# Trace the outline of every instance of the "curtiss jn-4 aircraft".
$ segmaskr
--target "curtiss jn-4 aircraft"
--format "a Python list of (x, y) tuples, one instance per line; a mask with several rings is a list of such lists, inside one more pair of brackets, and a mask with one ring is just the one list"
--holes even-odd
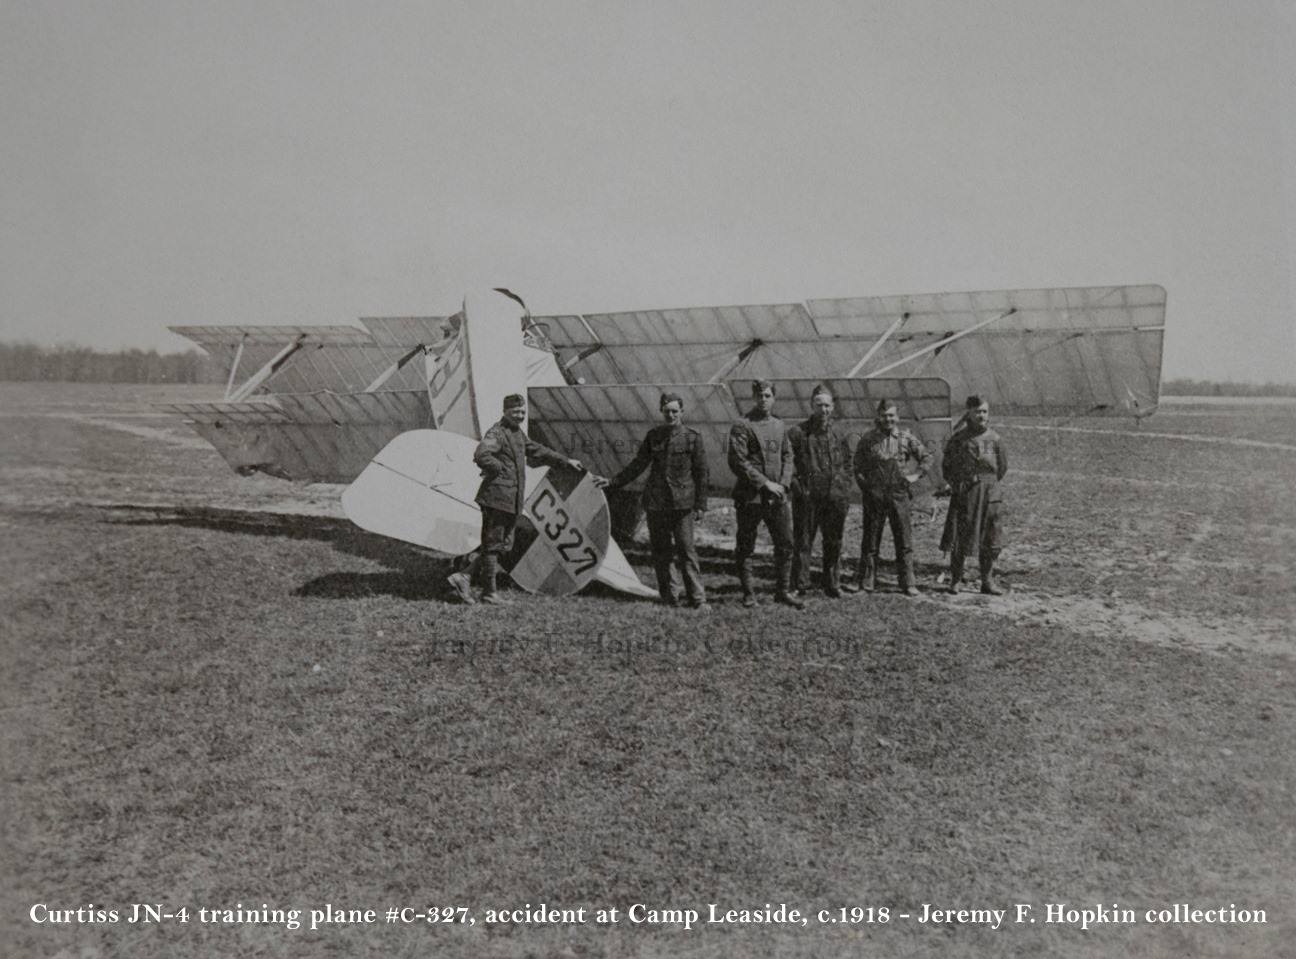
[[(632, 457), (645, 432), (659, 422), (658, 395), (668, 389), (684, 397), (687, 423), (703, 433), (715, 494), (727, 492), (732, 482), (726, 459), (728, 427), (744, 412), (753, 378), (776, 381), (780, 414), (790, 421), (805, 415), (813, 388), (823, 382), (836, 394), (836, 414), (856, 437), (868, 429), (878, 399), (895, 400), (903, 421), (937, 452), (951, 427), (951, 399), (977, 393), (1001, 415), (1034, 417), (1149, 416), (1158, 404), (1166, 296), (1161, 286), (1147, 285), (819, 299), (799, 303), (533, 316), (517, 296), (502, 288), (468, 296), (458, 314), (441, 317), (363, 318), (353, 326), (172, 327), (229, 365), (226, 395), (222, 402), (172, 405), (239, 473), (261, 472), (291, 480), (352, 484), (342, 496), (347, 516), (365, 528), (455, 556), (477, 547), (475, 442), (500, 415), (502, 397), (525, 388), (530, 404), (529, 432), (539, 441), (580, 460), (592, 474), (613, 475)], [(655, 597), (636, 577), (615, 541), (633, 533), (639, 519), (636, 486), (604, 500), (588, 474), (566, 476), (534, 470), (525, 511), (537, 533), (511, 571), (521, 586), (547, 593), (571, 592), (594, 578), (628, 592)]]

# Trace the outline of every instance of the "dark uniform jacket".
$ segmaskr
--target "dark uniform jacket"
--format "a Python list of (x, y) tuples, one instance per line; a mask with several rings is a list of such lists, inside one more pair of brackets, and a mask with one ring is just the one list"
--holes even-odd
[(931, 456), (919, 440), (908, 430), (900, 429), (893, 435), (875, 428), (863, 436), (857, 445), (854, 458), (854, 470), (857, 481), (865, 494), (878, 498), (885, 498), (902, 493), (911, 493), (910, 485), (906, 477), (916, 474), (923, 477), (929, 469)]
[(646, 511), (705, 509), (708, 480), (708, 471), (702, 435), (692, 427), (664, 424), (651, 429), (646, 435), (634, 459), (610, 481), (609, 488), (616, 489), (632, 483), (646, 468), (651, 467), (643, 493), (643, 503)]
[(530, 439), (524, 431), (506, 419), (502, 419), (487, 430), (474, 454), (474, 460), (482, 472), (482, 481), (475, 499), (480, 505), (515, 514), (521, 514), (525, 500), (525, 465), (566, 465), (566, 457)]
[(799, 496), (848, 502), (854, 495), (854, 486), (850, 472), (851, 455), (848, 443), (837, 427), (830, 421), (820, 427), (812, 417), (788, 430), (788, 438), (793, 452), (794, 468), (793, 491)]
[(990, 495), (990, 502), (1000, 501), (997, 484), (1004, 476), (1008, 469), (1007, 455), (999, 436), (993, 429), (988, 428), (978, 434), (962, 427), (949, 438), (944, 449), (942, 472), (956, 495), (977, 482), (990, 481), (994, 488)]
[(793, 457), (784, 422), (773, 414), (763, 416), (753, 410), (733, 425), (729, 437), (728, 464), (737, 478), (733, 493), (735, 503), (740, 505), (760, 501), (764, 482), (768, 480), (790, 487), (793, 476)]

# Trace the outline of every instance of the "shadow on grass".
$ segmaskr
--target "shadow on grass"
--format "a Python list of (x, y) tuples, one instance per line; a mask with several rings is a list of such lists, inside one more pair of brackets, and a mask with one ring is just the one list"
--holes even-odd
[[(126, 526), (167, 526), (205, 530), (245, 536), (317, 541), (350, 555), (380, 564), (388, 569), (377, 573), (334, 572), (304, 582), (292, 594), (297, 596), (347, 600), (372, 596), (388, 596), (411, 601), (453, 602), (445, 584), (445, 577), (463, 563), (460, 559), (445, 557), (393, 539), (366, 532), (343, 519), (295, 514), (282, 514), (214, 507), (155, 507), (121, 504), (101, 509), (110, 515), (103, 522)], [(739, 591), (731, 549), (704, 545), (698, 547), (701, 572), (707, 579), (707, 592), (717, 596), (736, 595)], [(645, 542), (624, 543), (624, 552), (647, 586), (655, 586), (650, 549)], [(776, 573), (771, 553), (761, 551), (753, 559), (753, 570), (758, 590), (773, 589)], [(638, 603), (643, 600), (594, 582), (584, 590), (584, 595), (611, 600)], [(946, 567), (939, 563), (917, 563), (918, 578), (933, 578)], [(857, 576), (855, 559), (843, 560), (842, 578), (849, 582)], [(881, 576), (894, 578), (893, 563), (883, 560)], [(820, 556), (817, 552), (812, 576), (817, 584)]]
[[(727, 578), (727, 582), (707, 586), (709, 593), (739, 592), (732, 549), (716, 546), (698, 546), (699, 567), (704, 575)], [(753, 572), (759, 586), (766, 581), (772, 584), (777, 573), (772, 554), (766, 550), (753, 556)], [(622, 547), (631, 564), (647, 568), (645, 582), (651, 578), (652, 558), (648, 543), (635, 542)], [(920, 581), (933, 580), (948, 569), (948, 561), (943, 559), (927, 562), (915, 560), (915, 575)], [(850, 554), (848, 545), (842, 560), (841, 578), (846, 582), (854, 582), (859, 576), (859, 556)], [(881, 558), (879, 572), (884, 579), (895, 580), (899, 574), (894, 559)], [(822, 569), (822, 548), (818, 546), (812, 555), (811, 571), (812, 581), (817, 587)], [(975, 573), (975, 558), (969, 563)]]
[(444, 581), (457, 562), (399, 541), (366, 532), (344, 519), (293, 514), (280, 514), (211, 507), (164, 508), (122, 505), (109, 507), (111, 514), (138, 514), (138, 518), (111, 517), (104, 522), (127, 526), (170, 526), (250, 536), (319, 541), (339, 551), (387, 566), (388, 570), (376, 573), (338, 572), (314, 578), (293, 590), (295, 596), (346, 599), (382, 595), (411, 600), (449, 601)]
[(384, 596), (413, 601), (435, 601), (445, 603), (452, 602), (444, 582), (450, 567), (445, 563), (438, 564), (428, 563), (422, 572), (407, 570), (369, 574), (340, 572), (317, 577), (303, 584), (293, 592), (294, 596), (345, 600), (379, 596)]
[[(714, 546), (698, 545), (699, 570), (707, 580), (705, 584), (707, 593), (713, 595), (739, 594), (740, 590), (731, 549)], [(642, 570), (641, 577), (647, 585), (655, 588), (656, 582), (651, 551), (647, 543), (635, 542), (623, 545), (623, 551), (630, 562)], [(777, 572), (770, 553), (757, 553), (753, 558), (752, 569), (758, 588), (764, 588), (765, 583), (773, 584)], [(677, 568), (674, 574), (678, 588), (680, 576)]]

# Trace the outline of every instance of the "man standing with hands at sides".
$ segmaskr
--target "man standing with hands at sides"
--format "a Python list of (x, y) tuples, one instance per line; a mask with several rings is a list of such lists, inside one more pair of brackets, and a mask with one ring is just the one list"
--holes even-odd
[(481, 551), (471, 570), (472, 584), (480, 588), (480, 598), (472, 596), (469, 573), (459, 572), (449, 577), (449, 584), (462, 601), (504, 605), (506, 601), (497, 592), (499, 557), (511, 550), (517, 521), (525, 502), (525, 469), (527, 465), (561, 466), (582, 469), (582, 464), (532, 440), (522, 429), (527, 414), (526, 399), (520, 394), (510, 394), (503, 399), (503, 417), (486, 431), (474, 454), (474, 461), (481, 471), (482, 480), (475, 498), (481, 509)]
[(775, 395), (774, 384), (766, 380), (757, 380), (752, 383), (753, 408), (730, 428), (728, 462), (737, 479), (733, 493), (737, 521), (735, 561), (745, 608), (757, 606), (752, 579), (751, 560), (760, 523), (764, 521), (773, 542), (777, 581), (776, 602), (803, 610), (805, 603), (791, 592), (792, 517), (787, 492), (793, 476), (793, 457), (784, 422), (772, 413)]
[(1003, 591), (993, 580), (993, 567), (1002, 545), (999, 515), (1002, 498), (999, 486), (1008, 469), (1007, 457), (1000, 436), (988, 426), (990, 412), (989, 405), (978, 396), (970, 396), (966, 402), (965, 423), (946, 442), (942, 467), (944, 477), (951, 487), (950, 512), (951, 552), (950, 593), (959, 593), (967, 553), (975, 548), (979, 558), (981, 577), (981, 592), (990, 595), (1002, 595)]
[[(955, 512), (951, 507), (947, 509), (939, 547), (942, 554), (951, 553), (955, 534)], [(961, 433), (966, 431), (971, 420), (972, 411), (968, 409), (954, 424), (950, 437), (946, 441), (942, 451), (949, 449), (949, 444), (959, 438)], [(942, 456), (942, 474), (948, 486), (947, 472)]]
[(860, 563), (860, 588), (866, 592), (874, 592), (881, 539), (886, 523), (890, 523), (894, 542), (900, 589), (908, 596), (918, 596), (913, 567), (913, 540), (910, 504), (913, 486), (928, 472), (931, 457), (918, 439), (907, 430), (900, 428), (896, 405), (888, 399), (878, 404), (874, 428), (862, 438), (857, 446), (854, 459), (854, 473), (863, 495), (863, 527)]
[(845, 522), (852, 493), (850, 470), (851, 456), (847, 441), (833, 422), (834, 398), (826, 386), (816, 386), (812, 398), (812, 416), (787, 431), (793, 452), (794, 472), (792, 484), (793, 525), (795, 549), (792, 566), (792, 584), (800, 593), (809, 588), (811, 557), (816, 536), (821, 530), (823, 542), (823, 566), (822, 583), (825, 595), (830, 598), (840, 598), (842, 591), (840, 580), (840, 556)]
[(664, 604), (674, 607), (677, 603), (671, 560), (679, 567), (688, 606), (703, 611), (709, 611), (694, 542), (694, 522), (701, 519), (706, 507), (708, 472), (702, 435), (695, 429), (682, 425), (683, 399), (675, 393), (662, 393), (659, 404), (664, 423), (649, 430), (633, 460), (605, 485), (610, 489), (618, 489), (632, 482), (648, 467), (650, 472), (643, 494), (653, 560), (660, 596)]

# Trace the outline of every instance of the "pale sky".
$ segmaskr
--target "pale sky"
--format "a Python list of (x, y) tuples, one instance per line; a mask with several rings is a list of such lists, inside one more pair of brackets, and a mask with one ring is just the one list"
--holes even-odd
[(1168, 292), (1165, 376), (1296, 381), (1296, 4), (1286, 0), (1041, 0), (729, 2), (83, 2), (0, 0), (0, 339), (175, 350), (188, 346), (166, 324), (336, 324), (363, 316), (453, 313), (467, 290), (502, 284), (521, 293), (536, 313), (589, 312), (955, 290), (1160, 283)]

